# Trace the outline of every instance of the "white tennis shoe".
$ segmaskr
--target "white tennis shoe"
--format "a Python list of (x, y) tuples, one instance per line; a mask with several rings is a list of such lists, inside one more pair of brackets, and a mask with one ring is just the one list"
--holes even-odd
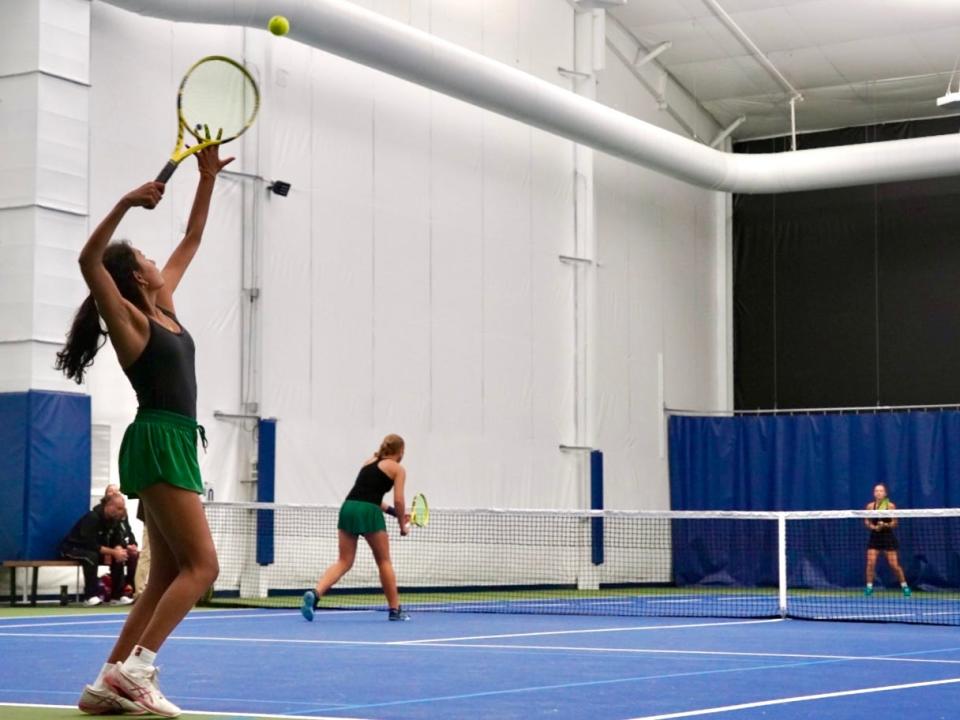
[(121, 663), (117, 663), (104, 675), (104, 682), (119, 695), (146, 709), (148, 712), (165, 717), (178, 717), (182, 710), (164, 697), (157, 684), (158, 668), (151, 666), (143, 673), (129, 673), (124, 670)]
[(84, 713), (90, 715), (142, 715), (148, 711), (143, 707), (121, 696), (108, 687), (97, 689), (90, 685), (86, 685), (78, 702), (79, 709)]

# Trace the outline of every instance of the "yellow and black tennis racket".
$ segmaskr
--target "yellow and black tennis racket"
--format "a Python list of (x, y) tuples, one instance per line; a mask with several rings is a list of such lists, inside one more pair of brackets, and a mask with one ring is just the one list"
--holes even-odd
[[(177, 98), (178, 130), (176, 145), (170, 159), (157, 177), (157, 182), (167, 182), (181, 162), (191, 155), (211, 145), (227, 143), (238, 137), (250, 127), (256, 118), (260, 102), (259, 90), (251, 74), (239, 63), (225, 56), (209, 56), (201, 59), (188, 69), (181, 82)], [(197, 142), (192, 147), (185, 144), (191, 137)]]
[(426, 498), (422, 493), (418, 493), (412, 500), (410, 511), (410, 521), (412, 525), (419, 527), (426, 527), (429, 521), (429, 507)]

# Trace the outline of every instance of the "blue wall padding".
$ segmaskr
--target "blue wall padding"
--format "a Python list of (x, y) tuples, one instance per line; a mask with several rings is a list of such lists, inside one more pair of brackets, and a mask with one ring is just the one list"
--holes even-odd
[[(862, 509), (872, 498), (872, 485), (883, 481), (899, 508), (955, 507), (960, 501), (960, 411), (912, 412), (849, 413), (718, 417), (673, 416), (669, 419), (671, 508), (675, 510), (801, 510)], [(776, 548), (776, 528), (773, 522), (747, 530), (738, 523), (711, 522), (702, 524), (673, 522), (674, 575), (677, 581), (687, 585), (710, 581), (719, 584), (775, 584), (775, 557), (755, 564), (739, 552), (767, 555)], [(788, 522), (788, 582), (795, 587), (854, 587), (862, 585), (868, 531), (861, 520)], [(897, 531), (901, 546), (900, 557), (911, 585), (934, 588), (960, 585), (960, 520), (903, 520)], [(892, 581), (881, 560), (880, 579), (886, 586)]]
[[(258, 461), (257, 502), (275, 502), (276, 435), (276, 418), (265, 418), (258, 421)], [(268, 565), (274, 563), (274, 512), (270, 510), (258, 510), (257, 515), (257, 562), (261, 565)]]
[(89, 509), (91, 485), (91, 406), (89, 396), (79, 394), (30, 391), (23, 393), (0, 393), (0, 559), (49, 559), (58, 557), (58, 544), (77, 519)]
[(0, 393), (0, 560), (23, 559), (23, 539), (26, 522), (24, 493), (26, 488), (27, 467), (28, 423), (28, 393)]
[[(594, 449), (590, 454), (591, 502), (591, 510), (602, 510), (604, 506), (603, 493), (604, 486), (603, 467), (603, 452)], [(603, 518), (591, 518), (591, 545), (592, 561), (594, 565), (604, 564), (604, 523)]]

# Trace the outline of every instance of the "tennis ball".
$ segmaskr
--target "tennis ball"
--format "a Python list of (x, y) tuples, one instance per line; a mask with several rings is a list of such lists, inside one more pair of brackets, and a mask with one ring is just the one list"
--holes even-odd
[(287, 34), (290, 29), (290, 23), (286, 17), (277, 15), (272, 17), (269, 21), (268, 28), (271, 33), (277, 36), (282, 36)]

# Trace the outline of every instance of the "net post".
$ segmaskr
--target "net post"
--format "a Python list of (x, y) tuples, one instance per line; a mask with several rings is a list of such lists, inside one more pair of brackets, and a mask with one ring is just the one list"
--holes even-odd
[(777, 543), (778, 553), (778, 606), (780, 617), (784, 619), (787, 615), (787, 562), (786, 543), (787, 537), (786, 528), (787, 514), (781, 511), (777, 516), (778, 539)]

